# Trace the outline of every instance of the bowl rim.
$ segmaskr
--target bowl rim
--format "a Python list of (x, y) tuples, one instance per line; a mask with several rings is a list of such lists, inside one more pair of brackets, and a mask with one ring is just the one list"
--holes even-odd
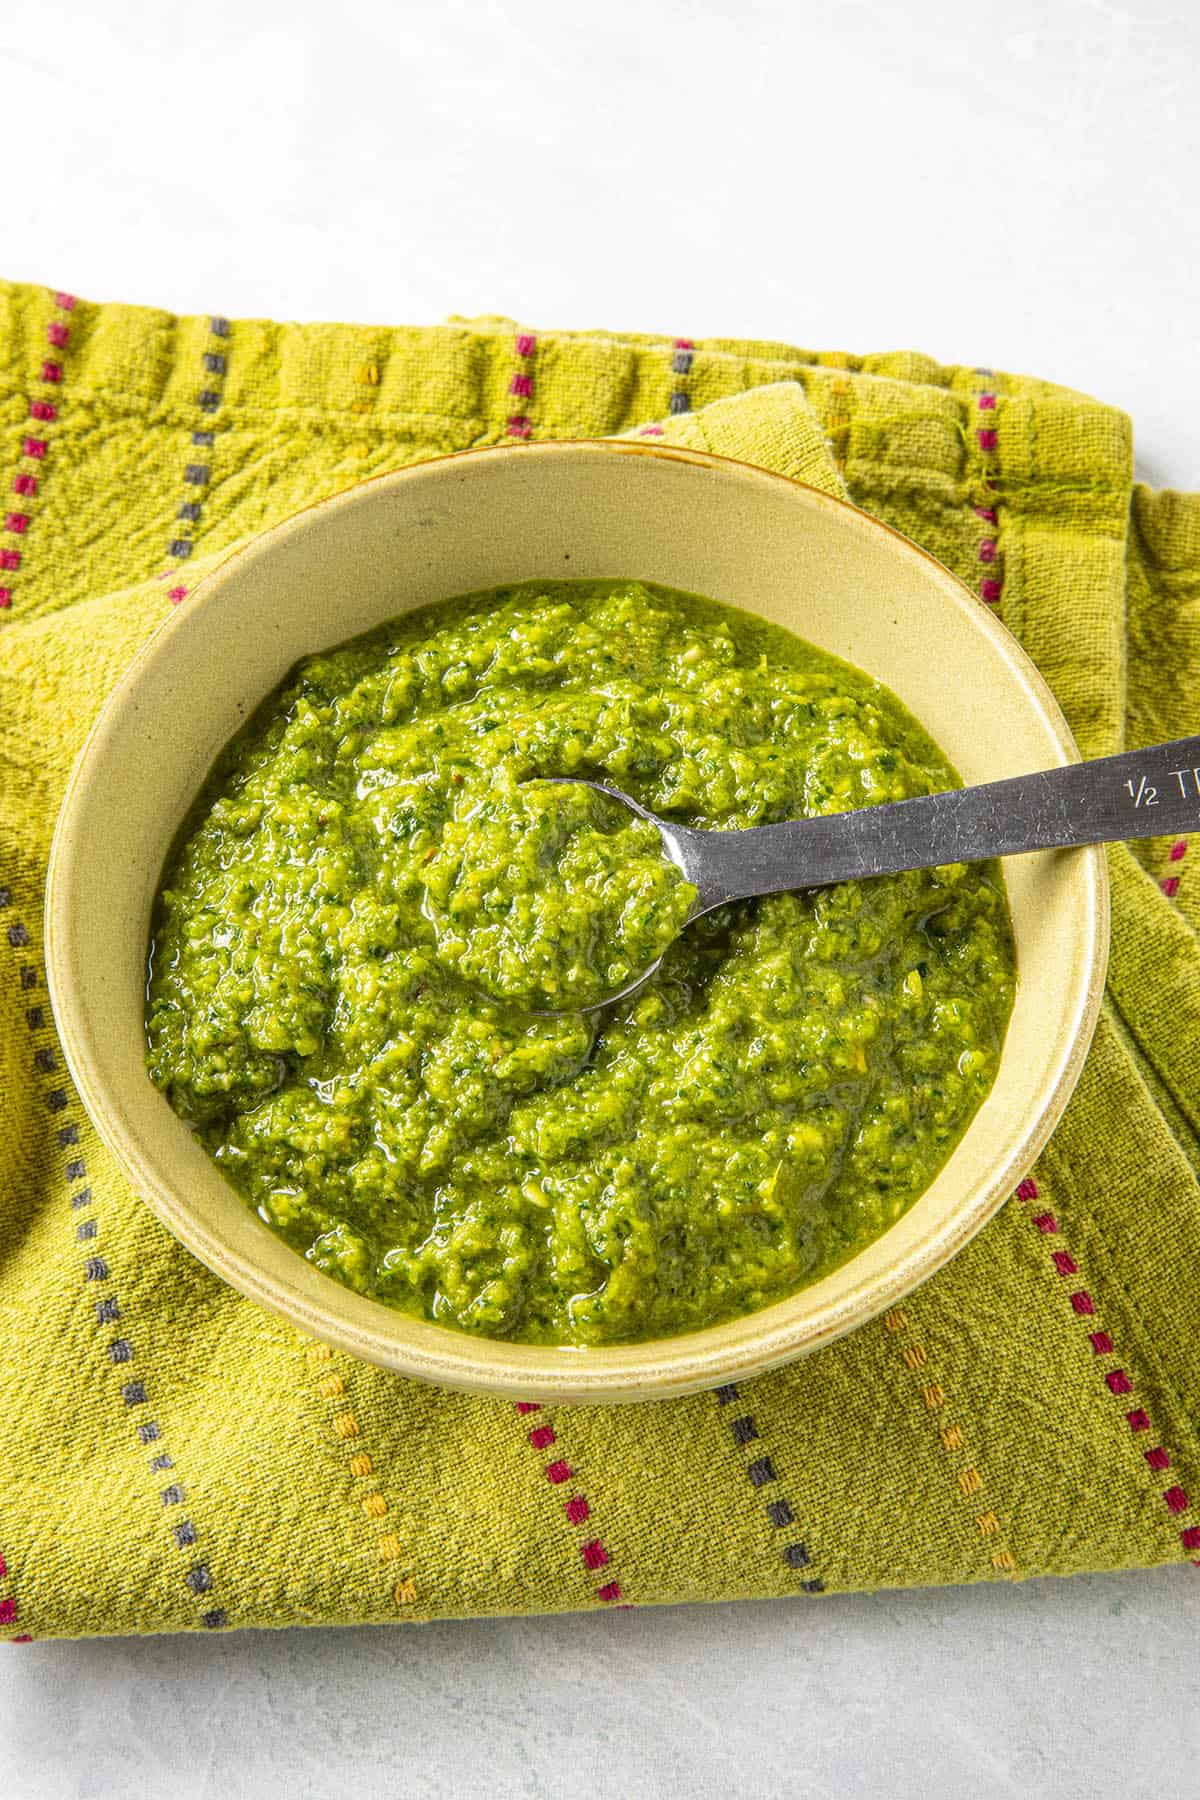
[[(951, 1212), (884, 1270), (804, 1313), (805, 1288), (753, 1312), (678, 1336), (612, 1346), (535, 1346), (479, 1337), (390, 1309), (323, 1276), (321, 1291), (331, 1290), (327, 1307), (223, 1242), (196, 1208), (161, 1179), (108, 1096), (109, 1088), (82, 1009), (66, 977), (65, 925), (80, 872), (71, 829), (76, 799), (149, 664), (240, 563), (257, 558), (310, 524), (312, 515), (355, 505), (370, 490), (435, 477), (448, 466), (482, 458), (538, 460), (589, 452), (692, 464), (803, 493), (818, 506), (854, 516), (861, 527), (888, 534), (907, 555), (923, 559), (1020, 681), (1067, 762), (1082, 760), (1073, 735), (1047, 682), (1017, 639), (957, 575), (924, 547), (853, 502), (751, 462), (655, 441), (579, 438), (473, 447), (384, 472), (312, 502), (233, 548), (196, 582), (185, 608), (172, 608), (123, 671), (94, 720), (70, 771), (53, 833), (46, 885), (46, 982), (65, 1058), (88, 1115), (139, 1198), (189, 1251), (230, 1286), (304, 1331), (350, 1355), (432, 1384), (518, 1399), (607, 1403), (686, 1394), (778, 1367), (828, 1343), (887, 1310), (948, 1262), (997, 1211), (1051, 1137), (1082, 1069), (1098, 1020), (1104, 989), (1110, 927), (1108, 866), (1100, 845), (1078, 851), (1088, 875), (1086, 912), (1076, 919), (1082, 971), (1040, 1099), (984, 1180), (977, 1180)], [(297, 1270), (315, 1273), (294, 1251)]]

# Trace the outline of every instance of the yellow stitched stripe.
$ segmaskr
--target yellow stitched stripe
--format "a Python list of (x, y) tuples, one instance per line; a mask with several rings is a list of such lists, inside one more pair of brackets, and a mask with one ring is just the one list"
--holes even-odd
[[(369, 389), (377, 388), (381, 382), (380, 369), (377, 362), (372, 361), (359, 366), (356, 377), (358, 382)], [(371, 456), (371, 444), (367, 438), (358, 438), (349, 446), (351, 454), (363, 461)], [(372, 412), (376, 396), (370, 395), (352, 402), (351, 409), (354, 414), (361, 416)]]
[[(925, 1370), (929, 1361), (928, 1349), (914, 1336), (910, 1319), (902, 1308), (894, 1308), (883, 1316), (884, 1330), (892, 1337), (906, 1336), (907, 1341), (897, 1345), (903, 1365), (913, 1373)], [(969, 1461), (954, 1470), (956, 1486), (963, 1496), (972, 1499), (984, 1493), (984, 1479), (976, 1465)], [(952, 1421), (939, 1427), (938, 1435), (942, 1449), (958, 1462), (968, 1447), (962, 1424)], [(944, 1387), (938, 1382), (923, 1381), (920, 1391), (925, 1408), (931, 1412), (939, 1412), (949, 1404)], [(994, 1508), (986, 1505), (975, 1517), (982, 1539), (992, 1539), (1001, 1534), (1000, 1520)], [(1009, 1548), (1000, 1548), (990, 1556), (990, 1566), (999, 1572), (1012, 1575), (1018, 1572), (1018, 1564)]]
[[(321, 1400), (342, 1402), (341, 1409), (331, 1415), (330, 1424), (335, 1436), (344, 1443), (361, 1439), (361, 1426), (353, 1410), (346, 1405), (347, 1387), (345, 1378), (337, 1372), (320, 1373), (314, 1389)], [(368, 1521), (375, 1522), (388, 1518), (389, 1505), (384, 1495), (376, 1489), (360, 1497), (359, 1504)], [(376, 1541), (380, 1561), (385, 1564), (396, 1563), (402, 1556), (402, 1542), (393, 1529), (380, 1534)], [(393, 1603), (400, 1608), (416, 1604), (418, 1596), (415, 1580), (406, 1574), (391, 1587)], [(357, 1448), (349, 1459), (348, 1468), (356, 1480), (369, 1480), (374, 1474), (374, 1463), (369, 1453)], [(310, 1369), (316, 1373), (332, 1360), (334, 1353), (329, 1346), (311, 1342), (305, 1348), (305, 1358)]]

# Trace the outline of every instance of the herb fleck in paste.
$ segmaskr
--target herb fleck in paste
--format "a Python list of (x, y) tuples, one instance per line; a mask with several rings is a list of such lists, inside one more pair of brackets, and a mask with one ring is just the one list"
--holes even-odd
[[(953, 769), (900, 703), (875, 681), (780, 630), (715, 603), (634, 582), (528, 583), (413, 613), (300, 666), (222, 755), (169, 861), (155, 914), (147, 1012), (150, 1074), (251, 1207), (320, 1270), (397, 1308), (480, 1334), (542, 1344), (625, 1342), (688, 1331), (762, 1306), (816, 1280), (879, 1236), (927, 1187), (992, 1085), (1014, 994), (1014, 954), (1002, 882), (994, 865), (948, 867), (728, 905), (681, 930), (694, 896), (648, 826), (584, 787), (528, 785), (534, 776), (606, 778), (652, 810), (697, 826), (740, 827), (894, 801), (957, 785)], [(573, 1011), (621, 985), (670, 944), (661, 970), (636, 997), (596, 1015)]]

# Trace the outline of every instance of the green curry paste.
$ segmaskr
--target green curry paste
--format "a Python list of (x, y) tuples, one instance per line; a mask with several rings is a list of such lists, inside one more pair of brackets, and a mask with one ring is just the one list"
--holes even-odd
[[(874, 680), (778, 629), (713, 602), (630, 581), (532, 582), (409, 614), (346, 646), (305, 660), (222, 755), (169, 861), (155, 914), (147, 1010), (150, 1074), (251, 1207), (317, 1268), (399, 1309), (484, 1335), (538, 1343), (618, 1343), (682, 1332), (760, 1307), (816, 1280), (879, 1236), (926, 1189), (992, 1085), (1014, 994), (1014, 954), (1002, 881), (995, 867), (959, 865), (729, 905), (682, 928), (694, 897), (647, 825), (585, 787), (534, 785), (531, 778), (578, 775), (612, 782), (651, 810), (697, 826), (741, 827), (895, 801), (958, 785), (953, 769), (900, 703)], [(637, 996), (595, 1014), (578, 1010), (624, 983), (667, 948), (662, 968)]]

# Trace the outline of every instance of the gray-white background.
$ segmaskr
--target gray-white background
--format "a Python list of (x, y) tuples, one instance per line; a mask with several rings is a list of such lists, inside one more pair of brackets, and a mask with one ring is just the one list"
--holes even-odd
[[(823, 348), (919, 347), (940, 358), (1030, 371), (1099, 393), (1134, 413), (1141, 469), (1156, 483), (1200, 487), (1200, 368), (1197, 357), (1200, 24), (1189, 0), (849, 0), (483, 1), (419, 0), (54, 0), (53, 7), (0, 0), (5, 172), (0, 270), (88, 295), (224, 313), (410, 322), (495, 310), (532, 324), (758, 336)], [(0, 1647), (0, 1792), (9, 1800), (168, 1794), (179, 1800), (259, 1800), (259, 1796), (572, 1796), (880, 1795), (984, 1800), (1003, 1795), (1171, 1800), (1200, 1790), (1199, 1570), (1066, 1583), (469, 1625)]]
[(726, 1796), (868, 1797), (872, 1800), (1031, 1800), (1189, 1800), (1200, 1788), (1200, 1710), (1197, 1683), (1200, 1571), (1174, 1570), (983, 1588), (508, 1621), (6, 1647), (0, 1674), (0, 1793), (15, 1800), (94, 1800), (161, 1795), (187, 1800), (453, 1800), (472, 1795), (558, 1800), (726, 1800)]

